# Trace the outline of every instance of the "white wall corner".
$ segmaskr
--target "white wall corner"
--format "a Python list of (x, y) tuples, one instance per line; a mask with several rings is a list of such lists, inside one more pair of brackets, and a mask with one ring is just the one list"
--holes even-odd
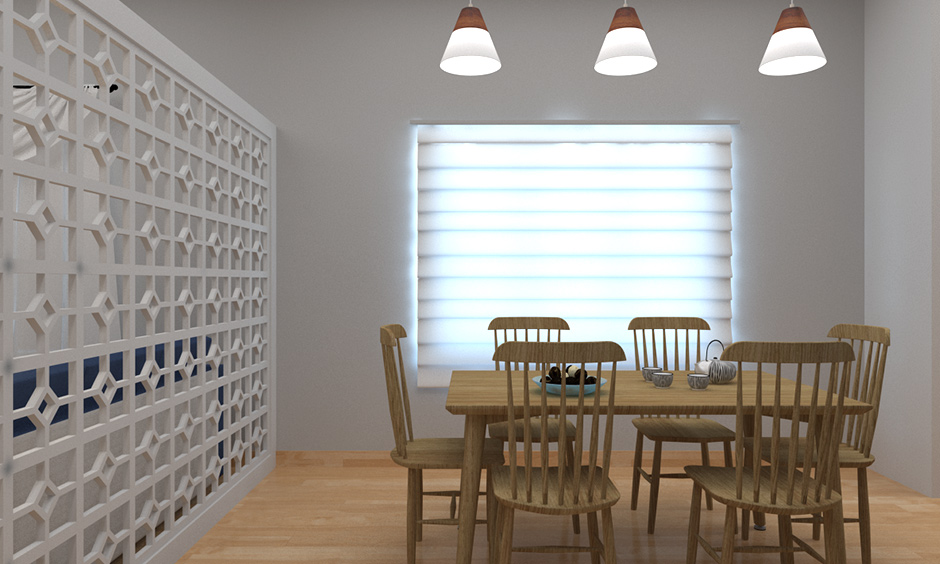
[(936, 341), (938, 316), (930, 304), (939, 302), (935, 276), (940, 240), (936, 197), (938, 176), (937, 140), (940, 130), (936, 108), (939, 52), (935, 29), (936, 2), (926, 0), (899, 3), (886, 0), (867, 0), (865, 4), (865, 191), (865, 323), (889, 327), (892, 332), (892, 344), (886, 370), (886, 381), (873, 451), (877, 459), (874, 470), (924, 494), (940, 495), (940, 390), (932, 373), (938, 361)]
[(931, 33), (932, 41), (932, 102), (932, 172), (931, 177), (932, 191), (932, 257), (931, 280), (932, 290), (931, 309), (932, 321), (931, 342), (933, 374), (931, 379), (933, 383), (932, 392), (933, 417), (932, 434), (933, 438), (932, 445), (933, 452), (932, 465), (932, 496), (940, 499), (940, 3), (934, 2), (930, 6), (931, 12), (928, 16), (933, 28)]

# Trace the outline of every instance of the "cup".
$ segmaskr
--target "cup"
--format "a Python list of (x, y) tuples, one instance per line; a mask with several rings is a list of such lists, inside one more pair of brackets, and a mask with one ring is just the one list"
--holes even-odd
[(663, 369), (660, 367), (645, 367), (641, 369), (644, 380), (648, 382), (652, 381), (652, 375), (654, 372), (658, 372)]
[(688, 373), (687, 380), (689, 385), (691, 389), (696, 390), (703, 390), (707, 388), (709, 384), (709, 375), (702, 373), (693, 373)]
[(654, 372), (651, 376), (652, 381), (656, 388), (667, 388), (672, 385), (673, 379), (673, 372)]

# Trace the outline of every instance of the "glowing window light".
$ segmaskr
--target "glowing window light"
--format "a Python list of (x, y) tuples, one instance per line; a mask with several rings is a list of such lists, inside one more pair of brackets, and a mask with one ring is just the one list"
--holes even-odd
[(626, 342), (629, 319), (639, 316), (702, 316), (710, 322), (713, 337), (730, 339), (731, 313), (731, 127), (727, 125), (604, 125), (550, 124), (504, 125), (417, 125), (417, 249), (418, 385), (427, 387), (446, 386), (453, 368), (490, 368), (493, 338), (485, 327), (496, 316), (562, 316), (571, 323), (570, 340), (612, 339)]

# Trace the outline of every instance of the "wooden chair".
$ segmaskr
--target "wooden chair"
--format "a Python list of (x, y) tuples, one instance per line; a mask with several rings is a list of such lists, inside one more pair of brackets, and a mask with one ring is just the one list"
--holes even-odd
[[(497, 317), (490, 322), (488, 329), (493, 331), (494, 343), (494, 352), (503, 343), (512, 341), (541, 342), (561, 342), (561, 331), (569, 329), (569, 325), (564, 319), (557, 317)], [(488, 428), (490, 437), (507, 443), (509, 439), (508, 421), (489, 423)], [(552, 418), (548, 420), (547, 434), (549, 443), (559, 443), (559, 430), (562, 419)], [(515, 419), (515, 435), (518, 441), (522, 441), (525, 419)], [(566, 454), (569, 458), (569, 463), (573, 463), (574, 455), (572, 440), (567, 440), (564, 446)], [(572, 515), (573, 532), (580, 535), (580, 523), (578, 515)], [(574, 427), (569, 421), (565, 421), (567, 437), (574, 437)], [(536, 426), (532, 429), (536, 441), (540, 440), (540, 428)], [(500, 369), (500, 362), (496, 360), (496, 370)]]
[[(641, 477), (650, 483), (650, 492), (648, 522), (648, 533), (653, 535), (655, 528), (660, 482), (662, 478), (687, 478), (685, 473), (661, 473), (661, 463), (663, 442), (673, 442), (700, 445), (703, 465), (710, 465), (708, 444), (723, 442), (725, 465), (732, 466), (731, 442), (734, 438), (734, 432), (715, 421), (694, 416), (642, 416), (632, 420), (637, 433), (633, 471), (631, 510), (637, 510)], [(705, 320), (698, 318), (672, 317), (642, 317), (631, 320), (628, 329), (633, 332), (636, 368), (658, 366), (667, 371), (679, 370), (694, 371), (694, 364), (701, 360), (702, 343), (701, 332), (711, 329)], [(654, 452), (651, 471), (647, 472), (642, 466), (644, 437), (654, 442)], [(706, 502), (708, 509), (713, 508), (711, 498), (707, 497)], [(674, 385), (684, 385), (683, 381), (678, 378)]]
[[(463, 465), (464, 438), (414, 438), (410, 406), (400, 340), (406, 337), (405, 329), (400, 325), (394, 324), (381, 327), (380, 334), (388, 396), (389, 406), (396, 447), (390, 453), (394, 462), (408, 469), (407, 504), (407, 562), (413, 564), (416, 558), (416, 543), (422, 539), (422, 525), (429, 524), (457, 525), (456, 512), (456, 499), (460, 490), (433, 492), (425, 492), (423, 488), (423, 471), (427, 469), (461, 469)], [(487, 524), (487, 533), (491, 536), (495, 517), (496, 505), (489, 494), (492, 490), (491, 469), (502, 465), (504, 461), (501, 441), (488, 439), (484, 443), (482, 466), (487, 469), (487, 521), (477, 520), (478, 524)], [(425, 496), (451, 496), (450, 519), (423, 519), (423, 497)]]
[[(507, 377), (507, 420), (520, 414), (527, 420), (533, 419), (540, 430), (537, 438), (531, 425), (522, 425), (522, 463), (517, 454), (516, 426), (509, 426), (509, 465), (492, 470), (494, 496), (498, 504), (497, 533), (499, 542), (498, 563), (511, 563), (515, 510), (551, 515), (568, 515), (587, 514), (589, 546), (561, 547), (526, 547), (515, 550), (529, 552), (591, 552), (593, 562), (598, 562), (601, 555), (608, 564), (616, 562), (611, 507), (620, 499), (620, 493), (609, 478), (613, 428), (613, 412), (617, 363), (625, 359), (623, 351), (615, 342), (576, 343), (506, 342), (497, 349), (493, 359), (504, 363)], [(609, 380), (600, 391), (585, 396), (584, 379), (578, 385), (578, 396), (566, 397), (564, 384), (558, 400), (558, 413), (562, 419), (574, 417), (574, 434), (575, 464), (569, 464), (565, 456), (550, 457), (547, 431), (551, 416), (548, 412), (549, 394), (532, 381), (533, 377), (546, 378), (551, 366), (579, 365), (582, 371), (599, 378), (601, 374), (601, 363), (611, 363), (611, 370), (603, 375)], [(567, 426), (561, 426), (559, 441), (567, 441)], [(598, 512), (603, 517), (603, 539), (598, 524)], [(603, 443), (599, 436), (603, 419)], [(588, 454), (585, 464), (583, 453), (585, 448)]]
[[(731, 345), (723, 352), (722, 359), (737, 362), (736, 459), (734, 467), (685, 466), (685, 470), (693, 482), (687, 557), (687, 564), (695, 564), (700, 543), (713, 559), (723, 564), (731, 564), (735, 552), (780, 552), (782, 564), (793, 564), (793, 551), (805, 551), (821, 562), (831, 561), (837, 540), (830, 525), (842, 516), (842, 497), (831, 485), (838, 482), (838, 449), (844, 422), (842, 414), (851, 361), (855, 358), (851, 346), (841, 342), (793, 343), (739, 342)], [(735, 513), (738, 509), (778, 515), (780, 546), (734, 546)], [(724, 535), (720, 550), (712, 546), (699, 534), (702, 491), (726, 505)], [(826, 531), (826, 557), (822, 556), (806, 542), (792, 535), (791, 516), (822, 513)], [(748, 415), (744, 413), (744, 363), (761, 373), (775, 370), (771, 384), (773, 401), (767, 406), (763, 400), (767, 383), (758, 378), (754, 393), (755, 413)], [(764, 437), (763, 416), (771, 417), (769, 444), (770, 466), (761, 466), (760, 453), (753, 448), (750, 457), (744, 455), (745, 436)], [(782, 396), (782, 371), (788, 369), (795, 372), (796, 387), (792, 393), (792, 410), (784, 410)], [(783, 420), (790, 420), (789, 442), (784, 442)], [(801, 456), (795, 448), (799, 440), (807, 447)], [(801, 436), (801, 420), (807, 421), (805, 435)], [(803, 384), (812, 384), (811, 394), (802, 389)]]
[[(846, 428), (839, 449), (839, 467), (857, 469), (858, 483), (858, 518), (845, 518), (845, 522), (859, 523), (862, 564), (871, 564), (871, 535), (867, 469), (875, 460), (871, 450), (879, 409), (887, 351), (890, 344), (890, 331), (886, 328), (864, 325), (838, 324), (829, 331), (828, 336), (848, 343), (852, 346), (856, 360), (851, 369), (851, 378), (847, 396), (872, 405), (873, 409), (863, 415), (846, 417)], [(821, 515), (810, 518), (793, 519), (794, 522), (813, 522), (813, 539), (820, 539)], [(762, 443), (762, 460), (770, 461), (770, 443), (765, 439)], [(783, 448), (788, 448), (787, 439), (781, 439)], [(796, 449), (801, 452), (804, 446), (800, 443)]]

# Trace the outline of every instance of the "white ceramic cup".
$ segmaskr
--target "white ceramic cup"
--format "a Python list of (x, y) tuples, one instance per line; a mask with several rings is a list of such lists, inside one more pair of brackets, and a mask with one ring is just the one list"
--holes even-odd
[(645, 367), (641, 369), (644, 380), (648, 382), (652, 381), (652, 375), (654, 372), (658, 372), (663, 369), (660, 367)]
[(709, 375), (702, 373), (688, 373), (687, 380), (689, 385), (691, 389), (698, 390), (703, 390), (707, 388), (709, 384)]
[(672, 385), (673, 379), (673, 372), (654, 372), (651, 377), (654, 384), (656, 388), (667, 388)]

